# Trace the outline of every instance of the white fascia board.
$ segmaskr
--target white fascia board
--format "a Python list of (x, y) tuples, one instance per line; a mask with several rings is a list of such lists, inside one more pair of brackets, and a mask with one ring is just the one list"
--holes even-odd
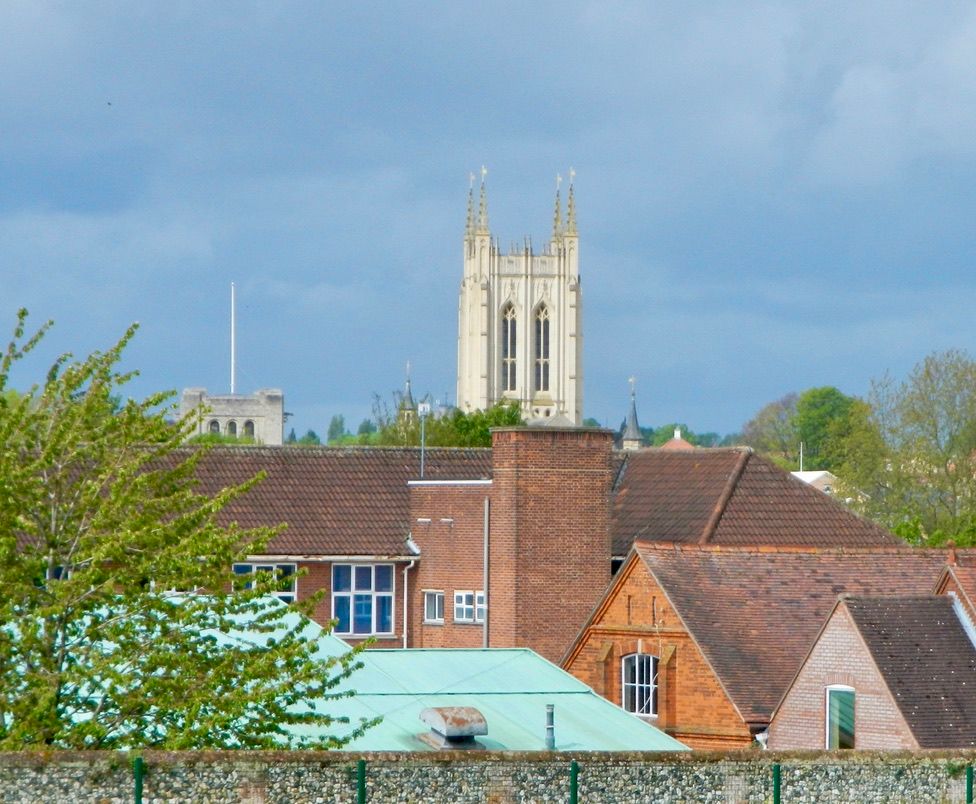
[(246, 561), (251, 562), (265, 561), (318, 563), (373, 562), (407, 562), (419, 559), (419, 555), (305, 555), (283, 554), (254, 554), (247, 556)]

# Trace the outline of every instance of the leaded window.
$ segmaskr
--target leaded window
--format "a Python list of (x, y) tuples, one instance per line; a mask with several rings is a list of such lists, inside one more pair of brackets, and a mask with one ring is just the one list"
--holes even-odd
[(535, 318), (535, 346), (534, 350), (535, 358), (535, 392), (549, 391), (550, 336), (550, 318), (548, 309), (544, 304), (538, 308)]
[(502, 311), (502, 357), (501, 361), (502, 377), (502, 391), (516, 391), (516, 353), (517, 323), (514, 305), (508, 303)]

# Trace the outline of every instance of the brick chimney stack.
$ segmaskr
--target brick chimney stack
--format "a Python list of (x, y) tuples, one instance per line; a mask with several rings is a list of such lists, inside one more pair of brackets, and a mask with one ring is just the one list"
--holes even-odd
[(530, 646), (549, 660), (558, 662), (602, 596), (610, 580), (610, 505), (612, 432), (604, 429), (559, 427), (516, 427), (493, 429), (489, 598), (491, 646)]

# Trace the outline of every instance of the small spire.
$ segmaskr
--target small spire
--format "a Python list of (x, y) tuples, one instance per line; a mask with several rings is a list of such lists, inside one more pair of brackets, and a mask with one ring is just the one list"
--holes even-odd
[(576, 211), (575, 206), (574, 189), (575, 169), (571, 167), (569, 171), (569, 186), (567, 202), (567, 214), (566, 233), (572, 235), (577, 235)]
[(642, 435), (638, 424), (636, 408), (635, 377), (631, 376), (628, 381), (631, 388), (631, 398), (630, 407), (622, 436), (621, 444), (624, 450), (635, 450), (640, 448), (642, 440)]
[(473, 186), (475, 177), (473, 173), (469, 173), (469, 191), (467, 205), (467, 211), (465, 231), (466, 235), (473, 235), (475, 228)]
[(556, 179), (556, 190), (554, 211), (553, 220), (553, 232), (552, 236), (554, 240), (558, 239), (562, 232), (561, 206), (560, 193), (560, 187), (562, 180), (561, 175), (557, 174)]
[(411, 365), (409, 361), (406, 362), (406, 377), (404, 394), (400, 404), (400, 411), (416, 411), (416, 405), (412, 396), (410, 375)]
[(482, 164), (481, 171), (481, 181), (479, 205), (478, 226), (478, 231), (484, 233), (489, 231), (486, 188), (486, 178), (488, 171), (486, 167)]

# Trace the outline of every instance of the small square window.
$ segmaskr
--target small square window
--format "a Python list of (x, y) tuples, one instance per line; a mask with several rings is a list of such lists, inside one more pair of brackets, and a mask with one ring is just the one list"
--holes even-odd
[(454, 591), (454, 622), (483, 622), (485, 617), (486, 603), (483, 591), (463, 591)]
[(444, 592), (440, 591), (428, 591), (424, 593), (424, 621), (427, 623), (433, 623), (442, 624), (444, 621)]

